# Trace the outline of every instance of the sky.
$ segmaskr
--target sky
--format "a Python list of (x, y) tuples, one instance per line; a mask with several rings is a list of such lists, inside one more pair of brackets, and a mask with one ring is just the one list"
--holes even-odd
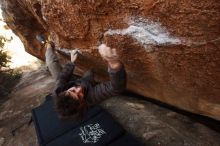
[(13, 68), (18, 68), (22, 66), (28, 66), (37, 61), (37, 58), (36, 58), (29, 54), (25, 52), (24, 46), (23, 45), (21, 41), (12, 31), (7, 29), (7, 30), (3, 27), (6, 25), (2, 20), (2, 11), (0, 8), (0, 35), (1, 35), (9, 39), (12, 37), (13, 39), (8, 44), (7, 42), (4, 49), (8, 52), (8, 55), (12, 57), (11, 60), (10, 67)]

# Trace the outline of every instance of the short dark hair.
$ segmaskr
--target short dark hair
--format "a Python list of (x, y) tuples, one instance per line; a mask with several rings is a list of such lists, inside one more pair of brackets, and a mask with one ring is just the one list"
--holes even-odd
[(85, 100), (82, 101), (74, 99), (70, 96), (65, 94), (65, 92), (62, 92), (56, 97), (55, 102), (56, 111), (57, 111), (60, 118), (65, 120), (69, 120), (80, 121), (83, 117), (87, 109), (86, 103)]

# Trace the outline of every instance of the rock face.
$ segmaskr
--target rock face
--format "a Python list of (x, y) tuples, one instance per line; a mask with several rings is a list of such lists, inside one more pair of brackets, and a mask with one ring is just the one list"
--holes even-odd
[[(187, 116), (149, 102), (145, 100), (141, 100), (131, 96), (116, 96), (118, 97), (111, 98), (103, 102), (101, 106), (107, 110), (113, 117), (116, 120), (130, 133), (147, 146), (220, 146), (219, 136), (220, 138), (220, 123), (213, 120), (202, 120), (192, 116)], [(45, 101), (45, 95), (49, 94), (53, 89), (55, 83), (45, 66), (34, 71), (28, 72), (23, 75), (19, 83), (9, 97), (9, 98), (5, 103), (1, 105), (0, 116), (0, 146), (39, 146), (36, 133), (33, 122), (29, 125), (28, 123), (31, 117), (31, 109), (40, 105)], [(204, 125), (204, 121), (210, 121)], [(14, 135), (12, 135), (12, 130), (14, 130)]]
[(100, 43), (106, 43), (108, 46), (116, 48), (122, 60), (126, 67), (128, 75), (128, 89), (145, 96), (158, 100), (185, 110), (204, 115), (220, 120), (220, 16), (220, 4), (218, 0), (206, 0), (200, 1), (188, 0), (184, 1), (172, 0), (161, 1), (149, 0), (138, 0), (134, 1), (128, 0), (86, 0), (82, 1), (78, 0), (47, 0), (43, 1), (37, 0), (3, 0), (2, 3), (5, 19), (10, 28), (12, 28), (21, 39), (26, 47), (26, 51), (43, 60), (45, 49), (39, 44), (35, 38), (36, 34), (42, 34), (46, 35), (51, 34), (57, 46), (68, 49), (79, 48), (84, 52), (79, 62), (79, 68), (82, 72), (89, 68), (94, 68), (101, 80), (106, 78), (106, 71), (105, 63), (100, 57), (96, 48)]

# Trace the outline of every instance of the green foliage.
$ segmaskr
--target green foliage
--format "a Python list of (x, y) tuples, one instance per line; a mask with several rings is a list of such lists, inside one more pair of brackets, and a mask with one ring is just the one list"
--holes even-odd
[(21, 76), (21, 73), (18, 71), (16, 71), (12, 69), (11, 70), (8, 64), (9, 63), (11, 58), (4, 50), (5, 43), (9, 41), (10, 40), (8, 40), (2, 36), (0, 36), (0, 105), (7, 99), (7, 95), (11, 92), (13, 88), (19, 80)]
[(1, 71), (3, 67), (9, 67), (8, 64), (10, 61), (11, 57), (7, 55), (7, 54), (4, 50), (4, 48), (5, 44), (8, 40), (2, 36), (0, 36), (0, 71)]
[(21, 73), (17, 71), (12, 70), (8, 70), (5, 72), (1, 71), (0, 74), (0, 83), (1, 81), (0, 88), (0, 103), (3, 99), (3, 98), (7, 96), (11, 91), (16, 84), (19, 80), (21, 76)]
[(7, 40), (7, 39), (2, 36), (0, 36), (0, 48), (3, 48)]
[(11, 57), (8, 56), (6, 52), (4, 52), (1, 48), (0, 53), (0, 69), (1, 71), (2, 67), (9, 67), (8, 64), (10, 61)]

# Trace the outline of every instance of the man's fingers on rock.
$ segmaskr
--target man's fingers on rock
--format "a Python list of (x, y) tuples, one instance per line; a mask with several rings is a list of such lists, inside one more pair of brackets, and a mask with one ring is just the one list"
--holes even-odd
[(113, 56), (117, 56), (117, 52), (115, 48), (112, 49), (112, 54)]
[(104, 44), (103, 44), (98, 47), (100, 55), (104, 58), (102, 59), (109, 60), (114, 60), (118, 58), (118, 56), (117, 52), (115, 48), (111, 49), (112, 48), (108, 47)]
[(107, 47), (105, 44), (101, 44), (98, 48), (99, 50), (104, 48)]
[(99, 54), (102, 55), (103, 55), (103, 49), (99, 48)]
[(75, 54), (77, 51), (78, 50), (73, 50), (72, 49), (71, 54)]

